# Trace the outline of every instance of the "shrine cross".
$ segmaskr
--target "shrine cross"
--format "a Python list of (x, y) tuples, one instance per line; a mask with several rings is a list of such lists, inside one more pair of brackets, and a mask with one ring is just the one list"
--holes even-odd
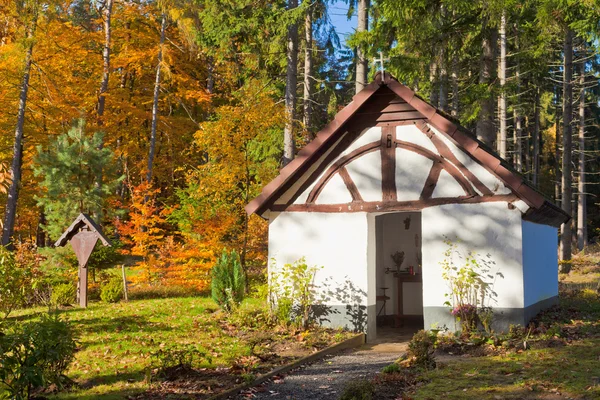
[(390, 58), (384, 58), (383, 53), (384, 52), (379, 51), (379, 58), (375, 58), (372, 63), (376, 65), (378, 62), (380, 65), (380, 71), (383, 73), (385, 73), (385, 69), (384, 62), (389, 61), (390, 61)]

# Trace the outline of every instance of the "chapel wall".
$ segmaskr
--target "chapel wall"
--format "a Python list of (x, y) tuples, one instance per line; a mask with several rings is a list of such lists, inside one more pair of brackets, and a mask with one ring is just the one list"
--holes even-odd
[[(454, 329), (454, 319), (449, 312), (449, 308), (443, 304), (447, 301), (445, 294), (449, 292), (447, 282), (443, 279), (441, 263), (446, 259), (444, 254), (448, 248), (447, 240), (458, 244), (460, 250), (464, 255), (469, 250), (475, 250), (482, 259), (496, 263), (490, 264), (491, 274), (499, 272), (504, 276), (496, 278), (493, 289), (497, 294), (497, 300), (491, 304), (496, 310), (496, 320), (502, 331), (510, 323), (523, 325), (524, 296), (522, 263), (523, 259), (522, 244), (521, 213), (516, 209), (510, 210), (505, 202), (492, 202), (476, 204), (451, 204), (427, 208), (422, 211), (423, 239), (422, 243), (423, 263), (423, 294), (425, 329), (430, 329), (434, 323), (441, 327), (445, 325), (450, 329)], [(455, 264), (459, 265), (461, 261), (458, 257), (454, 257)]]
[(269, 230), (269, 272), (276, 271), (287, 263), (292, 263), (304, 256), (308, 265), (324, 266), (316, 273), (315, 282), (319, 292), (319, 303), (318, 310), (320, 322), (327, 326), (344, 327), (351, 330), (366, 331), (367, 309), (375, 307), (375, 298), (369, 299), (368, 274), (369, 257), (373, 252), (368, 250), (370, 241), (368, 217), (366, 213), (322, 213), (285, 212), (277, 214), (271, 212)]

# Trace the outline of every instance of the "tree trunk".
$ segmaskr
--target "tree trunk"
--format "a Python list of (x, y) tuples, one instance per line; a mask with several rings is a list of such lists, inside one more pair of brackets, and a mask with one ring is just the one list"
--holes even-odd
[[(482, 32), (482, 51), (479, 75), (479, 84), (487, 86), (490, 90), (492, 87), (492, 73), (494, 61), (494, 51), (495, 33), (493, 29), (487, 26), (487, 22), (485, 20)], [(494, 131), (493, 116), (494, 118), (494, 102), (492, 94), (488, 93), (481, 101), (481, 109), (476, 126), (477, 138), (493, 148), (495, 147), (496, 135)]]
[(447, 45), (445, 41), (444, 41), (440, 50), (439, 59), (440, 68), (439, 79), (439, 109), (447, 113), (448, 109), (448, 77), (446, 59), (446, 52), (445, 50)]
[(27, 102), (34, 44), (33, 38), (37, 25), (37, 10), (36, 10), (27, 34), (27, 45), (25, 57), (25, 64), (21, 89), (19, 99), (19, 106), (17, 114), (17, 122), (15, 130), (15, 138), (13, 148), (13, 154), (11, 166), (11, 183), (9, 188), (2, 235), (2, 245), (7, 246), (11, 244), (14, 229), (22, 171), (23, 143), (25, 115)]
[(513, 138), (514, 144), (514, 165), (515, 169), (519, 172), (523, 172), (523, 151), (522, 140), (523, 142), (522, 133), (523, 132), (522, 125), (522, 119), (520, 115), (517, 107), (515, 107), (513, 112), (514, 116), (514, 123), (515, 125)]
[(499, 138), (498, 149), (500, 156), (504, 159), (506, 159), (507, 153), (507, 127), (506, 122), (507, 118), (506, 87), (506, 48), (507, 44), (506, 33), (506, 12), (502, 11), (501, 21), (499, 29), (500, 41), (500, 55), (499, 59), (498, 72), (500, 84), (499, 109)]
[[(355, 93), (357, 93), (363, 89), (367, 85), (368, 75), (368, 61), (366, 57), (366, 50), (360, 46), (357, 48), (356, 83)], [(358, 16), (357, 33), (365, 32), (368, 31), (368, 16), (370, 1), (368, 0), (357, 0), (358, 4)]]
[(581, 87), (579, 106), (579, 130), (578, 134), (579, 144), (579, 160), (578, 199), (577, 222), (577, 246), (580, 251), (587, 245), (587, 213), (586, 188), (585, 141), (585, 62), (581, 62), (580, 67), (580, 75), (579, 79)]
[(431, 90), (430, 95), (430, 104), (437, 108), (439, 105), (439, 100), (438, 77), (438, 65), (435, 52), (432, 52), (431, 61), (429, 67), (429, 78)]
[(554, 199), (556, 203), (560, 203), (561, 193), (561, 165), (560, 148), (559, 144), (561, 139), (561, 121), (562, 109), (560, 91), (558, 86), (554, 87), (556, 100), (555, 105), (555, 112), (556, 118), (555, 127), (556, 125), (555, 134), (554, 156), (555, 162), (555, 194)]
[(105, 5), (104, 17), (105, 19), (104, 23), (105, 39), (103, 51), (103, 73), (98, 97), (97, 112), (97, 122), (98, 126), (103, 126), (103, 120), (102, 120), (105, 108), (105, 94), (108, 89), (110, 69), (110, 55), (111, 33), (111, 22), (113, 3), (114, 0), (106, 0)]
[[(571, 125), (572, 117), (572, 99), (573, 95), (572, 90), (573, 60), (573, 32), (567, 26), (565, 34), (565, 38), (563, 51), (564, 55), (563, 80), (563, 140), (562, 169), (562, 208), (566, 213), (570, 215), (572, 211), (572, 179), (571, 175), (572, 149), (572, 129)], [(571, 260), (571, 252), (572, 236), (571, 221), (562, 225), (561, 236), (560, 256), (561, 260), (566, 261)], [(564, 262), (561, 266), (561, 272), (566, 273), (570, 272), (570, 264)]]
[(540, 139), (540, 105), (539, 88), (536, 88), (535, 98), (534, 103), (534, 125), (533, 146), (532, 169), (532, 176), (533, 184), (538, 188), (539, 182), (540, 153), (541, 146)]
[[(285, 99), (286, 123), (284, 133), (284, 150), (282, 163), (284, 167), (293, 160), (295, 155), (294, 127), (296, 103), (297, 69), (298, 45), (298, 25), (296, 23), (289, 25), (287, 39), (287, 73)], [(288, 0), (288, 10), (295, 9), (298, 5), (298, 0)]]
[[(108, 90), (110, 70), (110, 55), (111, 33), (111, 21), (113, 4), (113, 0), (105, 0), (104, 21), (104, 26), (105, 40), (103, 50), (103, 72), (100, 87), (98, 94), (97, 113), (97, 124), (99, 128), (104, 124), (103, 117), (105, 106), (105, 94)], [(101, 168), (96, 179), (96, 190), (100, 193), (102, 189), (103, 172)], [(100, 224), (102, 224), (102, 207), (100, 204), (94, 211), (94, 219)], [(104, 140), (103, 138), (98, 148), (101, 150), (104, 145)]]
[(458, 51), (455, 48), (452, 61), (451, 82), (452, 80), (452, 106), (451, 115), (457, 118), (459, 110), (459, 96), (458, 73)]
[(214, 61), (213, 57), (208, 57), (207, 64), (207, 90), (209, 94), (213, 94), (214, 92)]
[(304, 116), (303, 121), (305, 130), (312, 136), (312, 83), (311, 83), (313, 71), (312, 62), (312, 50), (313, 42), (312, 31), (313, 27), (312, 22), (312, 17), (313, 7), (308, 7), (305, 18), (305, 49), (304, 72), (304, 91), (303, 106)]
[(160, 40), (157, 64), (153, 97), (152, 118), (150, 144), (146, 180), (150, 185), (152, 178), (152, 174), (156, 143), (156, 136), (158, 116), (158, 103), (160, 91), (161, 73), (161, 68), (163, 57), (163, 49), (165, 38), (165, 34), (167, 22), (166, 15), (162, 15)]

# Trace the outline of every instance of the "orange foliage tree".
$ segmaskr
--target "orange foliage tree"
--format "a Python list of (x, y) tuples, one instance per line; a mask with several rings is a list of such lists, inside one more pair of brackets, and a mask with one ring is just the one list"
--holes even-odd
[(266, 261), (266, 223), (257, 217), (248, 218), (244, 208), (248, 201), (258, 194), (261, 188), (276, 175), (280, 162), (282, 143), (281, 133), (284, 120), (283, 107), (274, 99), (274, 90), (270, 85), (258, 80), (251, 80), (234, 95), (231, 103), (217, 108), (213, 120), (202, 124), (195, 135), (195, 146), (204, 156), (202, 161), (187, 173), (187, 187), (178, 191), (179, 204), (170, 217), (178, 226), (190, 247), (204, 249), (211, 252), (210, 262), (214, 262), (215, 257), (225, 247), (238, 250), (244, 268), (256, 265), (264, 265)]

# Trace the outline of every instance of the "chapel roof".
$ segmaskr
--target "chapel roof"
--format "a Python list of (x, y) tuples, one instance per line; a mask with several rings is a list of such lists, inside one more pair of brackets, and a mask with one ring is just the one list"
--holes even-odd
[[(323, 128), (309, 144), (299, 151), (295, 159), (282, 169), (277, 177), (263, 188), (262, 193), (246, 205), (247, 214), (257, 213), (261, 215), (270, 208), (279, 197), (283, 194), (329, 149), (333, 146), (346, 125), (355, 124), (358, 118), (364, 118), (369, 122), (374, 118), (380, 122), (390, 118), (414, 121), (415, 123), (426, 122), (445, 134), (462, 150), (475, 161), (502, 181), (517, 197), (525, 202), (530, 208), (523, 214), (523, 219), (542, 224), (557, 226), (568, 221), (571, 217), (548, 199), (506, 161), (453, 118), (422, 99), (416, 93), (389, 74), (379, 72), (373, 81), (353, 97), (352, 102), (338, 112), (333, 120)], [(377, 100), (377, 96), (391, 91), (410, 107), (400, 113), (372, 112), (372, 106)]]

